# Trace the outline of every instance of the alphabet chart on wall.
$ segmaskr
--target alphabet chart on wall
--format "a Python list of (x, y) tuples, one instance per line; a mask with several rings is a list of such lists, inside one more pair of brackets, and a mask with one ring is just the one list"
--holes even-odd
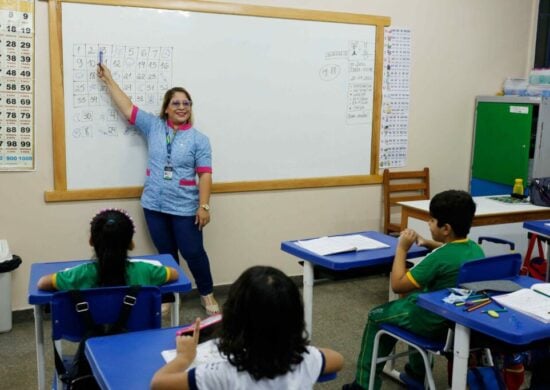
[(411, 54), (411, 31), (406, 28), (385, 28), (384, 41), (384, 64), (382, 93), (383, 95), (380, 136), (380, 159), (379, 164), (380, 168), (401, 167), (406, 166), (408, 136), (409, 101), (410, 91), (409, 87)]
[(35, 166), (34, 149), (34, 95), (34, 0), (0, 0), (0, 170), (34, 170)]
[[(115, 80), (136, 106), (147, 112), (158, 114), (164, 94), (172, 85), (172, 47), (144, 47), (125, 45), (86, 43), (79, 43), (72, 44), (72, 53), (64, 53), (72, 56), (72, 68), (66, 70), (66, 84), (66, 93), (72, 94), (72, 104), (66, 107), (66, 144), (80, 147), (68, 149), (69, 158), (74, 159), (79, 157), (69, 155), (75, 151), (93, 153), (96, 147), (111, 148), (118, 153), (128, 154), (128, 158), (134, 168), (139, 166), (140, 180), (145, 171), (146, 157), (144, 141), (137, 133), (135, 127), (129, 124), (119, 113), (105, 85), (97, 76), (97, 68), (99, 63), (106, 65), (110, 70)], [(86, 178), (82, 177), (69, 167), (68, 174), (72, 183), (84, 183)], [(134, 153), (124, 146), (124, 139), (130, 139), (131, 149), (142, 149), (142, 153)], [(90, 166), (88, 172), (98, 168)], [(117, 185), (110, 182), (104, 185)], [(131, 174), (129, 168), (126, 173)], [(86, 184), (79, 184), (82, 188)]]

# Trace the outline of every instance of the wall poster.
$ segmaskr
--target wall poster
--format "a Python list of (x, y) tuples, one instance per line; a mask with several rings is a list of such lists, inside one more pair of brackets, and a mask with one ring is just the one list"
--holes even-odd
[(35, 170), (34, 126), (34, 25), (34, 0), (0, 0), (0, 170), (10, 171)]

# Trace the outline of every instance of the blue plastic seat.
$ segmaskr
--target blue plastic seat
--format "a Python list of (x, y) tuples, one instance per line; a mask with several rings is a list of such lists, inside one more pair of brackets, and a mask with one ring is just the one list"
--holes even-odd
[[(446, 339), (435, 340), (426, 338), (392, 324), (383, 323), (379, 325), (380, 329), (375, 336), (370, 375), (369, 389), (373, 388), (377, 364), (392, 361), (401, 356), (408, 355), (408, 351), (378, 358), (379, 340), (384, 335), (392, 337), (414, 348), (423, 358), (426, 374), (424, 385), (431, 389), (436, 389), (431, 368), (433, 356), (449, 352), (453, 343), (453, 331), (449, 329)], [(514, 253), (467, 261), (461, 266), (457, 280), (457, 285), (462, 283), (498, 279), (510, 279), (519, 275), (521, 264), (521, 255)], [(400, 381), (402, 374), (395, 370), (387, 373)], [(489, 350), (485, 350), (486, 356), (492, 365), (492, 360)]]
[[(117, 321), (124, 301), (134, 303), (125, 326), (125, 331), (134, 331), (161, 328), (161, 297), (160, 288), (153, 286), (141, 287), (137, 293), (135, 302), (131, 301), (127, 297), (130, 287), (126, 286), (79, 290), (86, 303), (93, 319), (96, 324), (112, 324)], [(80, 342), (87, 330), (86, 325), (77, 310), (70, 291), (56, 292), (51, 302), (52, 338), (61, 354), (61, 339), (73, 342)], [(63, 356), (63, 361), (73, 361), (71, 356)], [(58, 388), (57, 373), (54, 382), (54, 388)]]

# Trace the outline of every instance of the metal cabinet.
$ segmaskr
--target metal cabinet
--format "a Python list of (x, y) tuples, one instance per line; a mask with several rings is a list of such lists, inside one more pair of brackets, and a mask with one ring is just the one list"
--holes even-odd
[(476, 106), (470, 180), (470, 192), (474, 195), (510, 194), (515, 178), (522, 178), (526, 189), (532, 178), (550, 176), (550, 98), (519, 97), (507, 96), (477, 96), (476, 101)]

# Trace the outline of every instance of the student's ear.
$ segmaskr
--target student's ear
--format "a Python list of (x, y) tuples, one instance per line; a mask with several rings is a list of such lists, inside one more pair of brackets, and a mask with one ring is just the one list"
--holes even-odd
[(130, 251), (134, 249), (135, 247), (134, 241), (132, 240), (129, 245), (128, 247), (128, 251), (129, 249)]
[(453, 230), (450, 224), (447, 223), (442, 226), (442, 228), (443, 234), (448, 237), (449, 235), (450, 237), (453, 233)]

